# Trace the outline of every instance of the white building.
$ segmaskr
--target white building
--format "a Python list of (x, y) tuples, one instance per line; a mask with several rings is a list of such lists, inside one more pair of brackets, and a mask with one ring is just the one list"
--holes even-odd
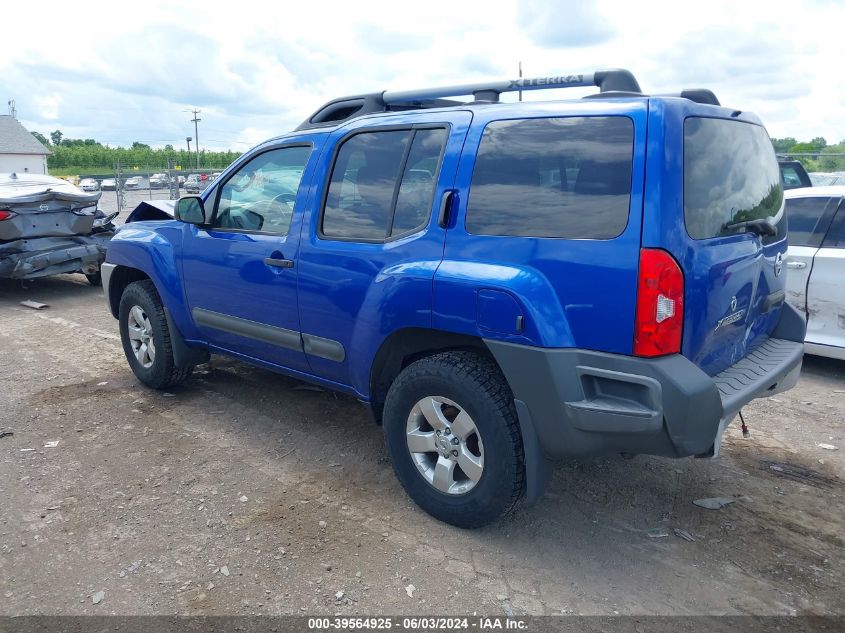
[(47, 174), (47, 157), (51, 152), (43, 145), (13, 117), (6, 115), (0, 115), (0, 173), (21, 173)]

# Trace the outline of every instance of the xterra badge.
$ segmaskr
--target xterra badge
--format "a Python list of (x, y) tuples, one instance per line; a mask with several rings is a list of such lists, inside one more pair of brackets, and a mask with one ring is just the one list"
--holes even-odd
[(732, 296), (730, 304), (730, 313), (718, 321), (715, 330), (717, 330), (724, 326), (737, 322), (743, 317), (745, 310), (736, 310), (737, 304), (738, 304), (736, 296)]
[(777, 278), (779, 276), (782, 270), (783, 264), (783, 253), (778, 251), (774, 264), (774, 274)]

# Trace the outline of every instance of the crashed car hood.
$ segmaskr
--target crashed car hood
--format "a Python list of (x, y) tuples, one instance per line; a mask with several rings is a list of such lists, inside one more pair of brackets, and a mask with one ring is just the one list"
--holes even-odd
[(137, 221), (152, 220), (169, 220), (174, 218), (174, 210), (175, 200), (154, 200), (143, 201), (130, 213), (125, 222), (126, 224)]

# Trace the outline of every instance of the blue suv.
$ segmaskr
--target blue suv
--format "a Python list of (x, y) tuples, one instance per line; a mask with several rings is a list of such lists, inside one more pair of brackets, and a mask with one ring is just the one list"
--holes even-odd
[[(541, 496), (555, 459), (623, 452), (674, 457), (717, 455), (725, 427), (748, 401), (793, 387), (800, 371), (805, 325), (801, 315), (784, 302), (786, 225), (779, 167), (766, 131), (754, 114), (721, 106), (712, 91), (692, 89), (673, 96), (645, 96), (629, 71), (614, 71), (349, 97), (327, 103), (294, 131), (261, 144), (240, 157), (200, 196), (181, 198), (170, 213), (146, 205), (136, 210), (110, 243), (102, 277), (110, 310), (118, 320), (127, 362), (140, 381), (157, 390), (178, 384), (216, 352), (352, 395), (366, 405), (382, 428), (397, 477), (416, 503), (437, 518), (460, 527), (479, 527)], [(596, 85), (599, 93), (567, 101), (500, 103), (502, 92)], [(474, 101), (447, 99), (472, 94)]]

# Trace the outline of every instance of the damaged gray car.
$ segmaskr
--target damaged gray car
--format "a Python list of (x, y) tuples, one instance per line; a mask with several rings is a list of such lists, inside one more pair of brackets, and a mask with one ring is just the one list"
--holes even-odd
[(87, 193), (66, 181), (43, 174), (0, 174), (0, 278), (29, 279), (63, 273), (83, 273), (92, 285), (100, 285), (100, 266), (105, 259), (106, 247), (116, 228), (112, 222), (117, 213), (106, 215), (96, 207), (102, 192)]

